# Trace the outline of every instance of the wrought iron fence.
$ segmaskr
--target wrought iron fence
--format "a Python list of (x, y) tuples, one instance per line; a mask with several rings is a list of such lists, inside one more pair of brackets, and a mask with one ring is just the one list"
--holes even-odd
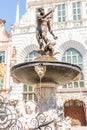
[(8, 106), (7, 107), (7, 103), (5, 103), (5, 101), (3, 97), (3, 96), (0, 95), (0, 130), (23, 130), (23, 127), (21, 123), (17, 118), (16, 120), (16, 115), (13, 113), (12, 112)]

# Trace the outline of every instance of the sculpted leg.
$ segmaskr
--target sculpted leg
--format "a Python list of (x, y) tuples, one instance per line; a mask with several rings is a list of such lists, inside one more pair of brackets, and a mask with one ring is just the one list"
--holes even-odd
[(38, 42), (39, 46), (42, 51), (43, 48), (43, 40), (40, 35), (38, 31), (36, 31), (36, 38)]
[(53, 56), (54, 50), (54, 45), (57, 43), (52, 43), (49, 39), (48, 41), (44, 49), (44, 50), (49, 56)]

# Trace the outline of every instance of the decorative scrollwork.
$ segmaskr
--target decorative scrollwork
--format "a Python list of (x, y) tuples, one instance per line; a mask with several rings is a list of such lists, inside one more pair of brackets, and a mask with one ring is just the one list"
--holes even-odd
[(51, 126), (48, 126), (55, 120), (51, 121), (46, 121), (46, 117), (43, 113), (39, 113), (36, 117), (37, 118), (33, 118), (31, 121), (31, 125), (35, 128), (32, 130), (41, 130), (41, 127), (44, 127), (44, 130), (52, 130)]
[(0, 95), (0, 130), (23, 130), (23, 129), (22, 125), (20, 121), (16, 119), (16, 115), (12, 113), (12, 112), (5, 102), (4, 98), (2, 98), (4, 97)]
[(11, 125), (9, 130), (23, 130), (23, 127), (20, 121), (16, 119), (12, 121)]
[(39, 121), (39, 124), (44, 123), (46, 120), (46, 118), (44, 114), (43, 113), (39, 113), (37, 116), (37, 120)]
[(38, 120), (36, 118), (32, 118), (31, 122), (30, 122), (33, 127), (37, 128), (37, 127), (39, 124)]
[(4, 99), (2, 95), (0, 95), (0, 106), (4, 103)]
[(53, 129), (49, 126), (47, 126), (43, 129), (46, 130), (51, 130)]

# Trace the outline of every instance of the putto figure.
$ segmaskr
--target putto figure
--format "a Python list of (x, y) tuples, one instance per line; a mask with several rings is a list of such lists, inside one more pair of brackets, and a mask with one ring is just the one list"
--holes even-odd
[[(57, 39), (57, 36), (55, 36), (51, 28), (51, 24), (52, 14), (54, 12), (55, 8), (47, 13), (46, 15), (43, 7), (39, 7), (41, 8), (38, 8), (39, 15), (37, 17), (37, 21), (36, 36), (37, 40), (40, 46), (40, 51), (41, 49), (43, 53), (44, 52), (43, 54), (49, 51), (50, 54), (48, 55), (52, 55), (53, 49), (53, 45), (54, 47), (55, 43), (52, 43), (47, 37), (47, 32), (49, 31), (51, 35), (52, 35), (55, 40)], [(44, 45), (45, 43), (45, 47)]]

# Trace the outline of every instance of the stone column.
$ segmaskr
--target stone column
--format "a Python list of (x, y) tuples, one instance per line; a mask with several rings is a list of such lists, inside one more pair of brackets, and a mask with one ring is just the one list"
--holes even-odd
[[(87, 102), (86, 104), (85, 108), (86, 106), (85, 111), (86, 121), (87, 123)], [(87, 124), (86, 123), (86, 125), (87, 125)]]

